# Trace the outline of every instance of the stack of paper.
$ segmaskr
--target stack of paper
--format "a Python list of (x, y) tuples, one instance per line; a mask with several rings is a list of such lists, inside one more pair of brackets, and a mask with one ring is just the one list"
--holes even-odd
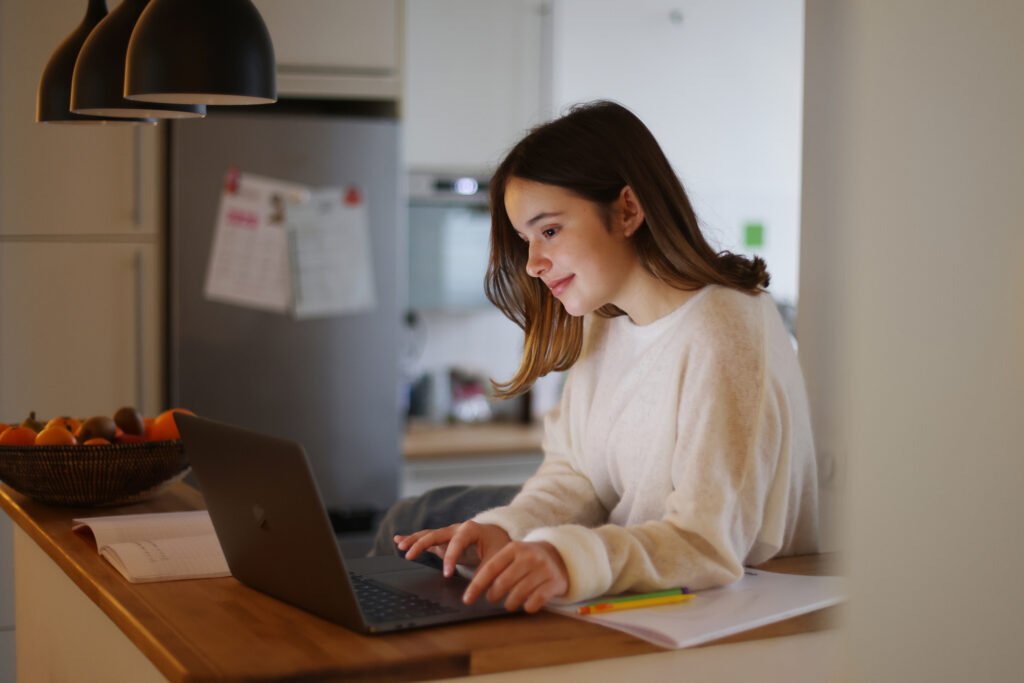
[(697, 592), (695, 599), (681, 603), (588, 615), (579, 615), (580, 604), (560, 606), (549, 605), (547, 609), (626, 632), (666, 648), (682, 648), (689, 647), (837, 604), (845, 599), (842, 578), (784, 574), (748, 569), (741, 580), (729, 586)]

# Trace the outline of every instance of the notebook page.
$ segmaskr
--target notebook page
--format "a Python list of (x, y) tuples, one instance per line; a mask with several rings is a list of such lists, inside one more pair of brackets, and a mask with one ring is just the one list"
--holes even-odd
[(578, 605), (547, 605), (546, 609), (632, 634), (666, 648), (689, 647), (836, 604), (846, 600), (843, 578), (834, 576), (806, 576), (745, 569), (744, 576), (740, 581), (724, 587), (698, 591), (693, 600), (683, 603), (581, 616), (578, 612)]
[(100, 547), (100, 555), (105, 558), (130, 582), (139, 583), (179, 579), (223, 577), (231, 575), (216, 535), (197, 536), (124, 542)]
[(91, 529), (99, 548), (121, 542), (151, 540), (166, 538), (210, 535), (215, 537), (215, 532), (207, 510), (196, 511), (106, 516), (73, 519), (73, 530), (81, 533)]

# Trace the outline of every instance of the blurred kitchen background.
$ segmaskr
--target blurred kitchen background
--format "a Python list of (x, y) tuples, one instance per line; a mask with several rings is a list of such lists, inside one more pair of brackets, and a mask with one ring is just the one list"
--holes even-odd
[(537, 466), (539, 452), (505, 453), (502, 458), (446, 459), (427, 461), (415, 456), (421, 439), (440, 436), (437, 425), (487, 419), (502, 425), (525, 415), (535, 424), (557, 399), (561, 377), (547, 377), (517, 406), (476, 402), (489, 377), (508, 379), (518, 365), (521, 333), (485, 300), (481, 283), (486, 263), (489, 222), (485, 185), (489, 172), (529, 127), (558, 115), (572, 104), (604, 97), (624, 103), (649, 125), (687, 188), (706, 233), (717, 248), (764, 256), (772, 274), (771, 291), (792, 329), (797, 311), (803, 54), (803, 1), (698, 3), (606, 0), (479, 2), (460, 0), (414, 0), (406, 3), (403, 108), (404, 167), (408, 175), (408, 311), (401, 370), (410, 420), (402, 491), (412, 493), (446, 481), (517, 480)]
[[(482, 183), (504, 151), (532, 125), (558, 114), (567, 104), (598, 97), (618, 99), (648, 123), (688, 188), (705, 229), (718, 247), (764, 255), (773, 275), (772, 294), (792, 319), (811, 400), (816, 443), (822, 459), (825, 550), (841, 547), (853, 597), (840, 641), (830, 637), (837, 680), (1012, 681), (1022, 669), (1019, 550), (1014, 542), (1020, 503), (1024, 346), (1022, 194), (1022, 4), (1011, 0), (893, 0), (257, 0), (276, 46), (280, 101), (253, 112), (393, 123), (398, 132), (392, 179), (395, 215), (376, 279), (391, 314), (383, 394), (372, 392), (380, 421), (393, 425), (347, 472), (324, 475), (319, 485), (331, 491), (371, 461), (386, 471), (377, 505), (439, 483), (521, 481), (540, 458), (537, 419), (557, 397), (558, 377), (533, 392), (529, 404), (501, 408), (479, 402), (488, 377), (507, 378), (519, 359), (517, 330), (480, 302), (482, 203), (452, 190)], [(21, 420), (31, 409), (42, 415), (107, 413), (131, 403), (150, 415), (175, 404), (169, 284), (170, 123), (151, 127), (34, 124), (35, 91), (48, 57), (85, 14), (86, 0), (0, 0), (0, 421)], [(0, 681), (14, 679), (14, 615), (11, 522), (0, 516)], [(339, 528), (364, 522), (359, 510), (335, 509)], [(256, 393), (238, 390), (239, 410), (260, 400)], [(337, 454), (309, 453), (326, 471)], [(349, 373), (351, 362), (323, 375)], [(309, 422), (289, 426), (299, 436)]]
[[(605, 97), (625, 103), (650, 126), (688, 188), (707, 235), (719, 248), (765, 256), (772, 274), (771, 291), (791, 324), (797, 308), (801, 138), (803, 2), (738, 0), (723, 3), (606, 0), (256, 1), (274, 41), (279, 73), (279, 103), (231, 110), (237, 124), (214, 108), (208, 120), (172, 121), (145, 128), (53, 126), (32, 123), (35, 87), (49, 53), (84, 13), (84, 0), (38, 3), (4, 0), (3, 33), (4, 58), (2, 260), (4, 324), (0, 414), (11, 421), (21, 412), (92, 414), (135, 403), (148, 415), (176, 405), (300, 438), (334, 411), (339, 425), (330, 439), (306, 434), (328, 503), (341, 508), (353, 489), (383, 503), (443, 483), (521, 482), (540, 462), (538, 421), (557, 399), (562, 377), (546, 377), (527, 397), (509, 402), (488, 402), (489, 378), (508, 379), (518, 365), (521, 333), (483, 298), (488, 235), (487, 178), (506, 150), (532, 126), (555, 116), (574, 103)], [(198, 299), (217, 195), (196, 188), (219, 177), (231, 158), (241, 161), (241, 171), (323, 186), (375, 173), (370, 197), (397, 197), (397, 211), (374, 208), (378, 250), (394, 242), (396, 254), (377, 254), (378, 324), (380, 344), (393, 346), (397, 370), (366, 352), (365, 376), (338, 375), (346, 393), (280, 377), (242, 392), (214, 384), (240, 381), (228, 372), (223, 379), (195, 357), (219, 347), (227, 365), (231, 334), (268, 347), (250, 356), (273, 373), (270, 353), (294, 361), (283, 339), (312, 333), (337, 347), (332, 364), (347, 356), (341, 344), (375, 317), (342, 316), (334, 333), (307, 332), (318, 323), (298, 321), (278, 332), (282, 316), (199, 302), (208, 310), (196, 318), (188, 296)], [(353, 145), (302, 143), (282, 122), (288, 117), (311, 130), (326, 120), (394, 121), (398, 143), (375, 149)], [(326, 467), (348, 444), (353, 459), (384, 468), (364, 482), (346, 467)], [(39, 309), (58, 311), (79, 331), (73, 339), (51, 333), (52, 319), (28, 314)], [(395, 381), (398, 415), (381, 402), (380, 385)], [(372, 418), (357, 413), (355, 384), (375, 406)], [(235, 136), (222, 132), (256, 127), (274, 115), (279, 127)], [(61, 286), (50, 276), (56, 268), (78, 282)]]
[[(625, 104), (650, 126), (686, 185), (709, 239), (720, 248), (763, 256), (770, 266), (773, 295), (791, 324), (796, 318), (799, 262), (804, 0), (730, 0), (726, 2), (643, 0), (255, 0), (273, 39), (278, 67), (279, 103), (248, 108), (212, 108), (208, 119), (143, 126), (60, 126), (34, 123), (36, 89), (47, 58), (84, 15), (86, 0), (0, 0), (0, 420), (19, 421), (32, 409), (41, 416), (110, 414), (121, 405), (137, 405), (147, 416), (175, 406), (303, 440), (339, 531), (350, 531), (351, 553), (362, 552), (371, 524), (393, 500), (445, 484), (520, 483), (540, 464), (540, 419), (557, 402), (562, 376), (544, 377), (527, 397), (508, 402), (489, 402), (489, 378), (509, 379), (520, 361), (521, 332), (485, 301), (482, 285), (489, 228), (486, 181), (499, 159), (529, 128), (582, 101), (605, 97)], [(216, 217), (214, 186), (232, 154), (242, 161), (241, 170), (295, 182), (338, 184), (374, 177), (370, 190), (378, 307), (373, 312), (308, 322), (201, 300), (199, 280)], [(319, 130), (332, 122), (393, 129), (393, 136), (372, 150), (336, 137), (319, 147), (294, 129)], [(0, 662), (13, 662), (13, 622), (9, 554), (0, 554)], [(306, 346), (289, 340), (316, 338), (323, 370), (288, 371), (305, 361)], [(256, 129), (273, 118), (281, 130), (248, 138), (214, 131)], [(225, 365), (249, 363), (224, 374), (200, 361), (216, 349)], [(10, 522), (0, 519), (0, 546), (10, 547)], [(357, 337), (371, 320), (378, 344)]]

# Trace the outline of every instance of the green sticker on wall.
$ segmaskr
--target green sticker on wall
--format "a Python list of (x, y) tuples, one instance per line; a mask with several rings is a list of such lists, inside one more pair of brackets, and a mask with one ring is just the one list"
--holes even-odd
[(747, 247), (762, 247), (764, 243), (764, 228), (762, 223), (747, 223), (744, 227), (744, 245)]

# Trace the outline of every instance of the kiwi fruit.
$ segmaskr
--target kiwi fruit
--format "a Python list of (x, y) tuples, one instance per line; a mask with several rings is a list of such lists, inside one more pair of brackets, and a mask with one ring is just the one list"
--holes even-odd
[(118, 409), (113, 417), (114, 423), (126, 434), (141, 436), (145, 434), (145, 425), (141, 413), (135, 408), (131, 406), (125, 406)]
[(102, 438), (113, 443), (116, 435), (117, 426), (112, 418), (105, 416), (96, 416), (85, 420), (82, 424), (79, 439), (79, 443), (84, 443), (89, 440), (95, 438)]

